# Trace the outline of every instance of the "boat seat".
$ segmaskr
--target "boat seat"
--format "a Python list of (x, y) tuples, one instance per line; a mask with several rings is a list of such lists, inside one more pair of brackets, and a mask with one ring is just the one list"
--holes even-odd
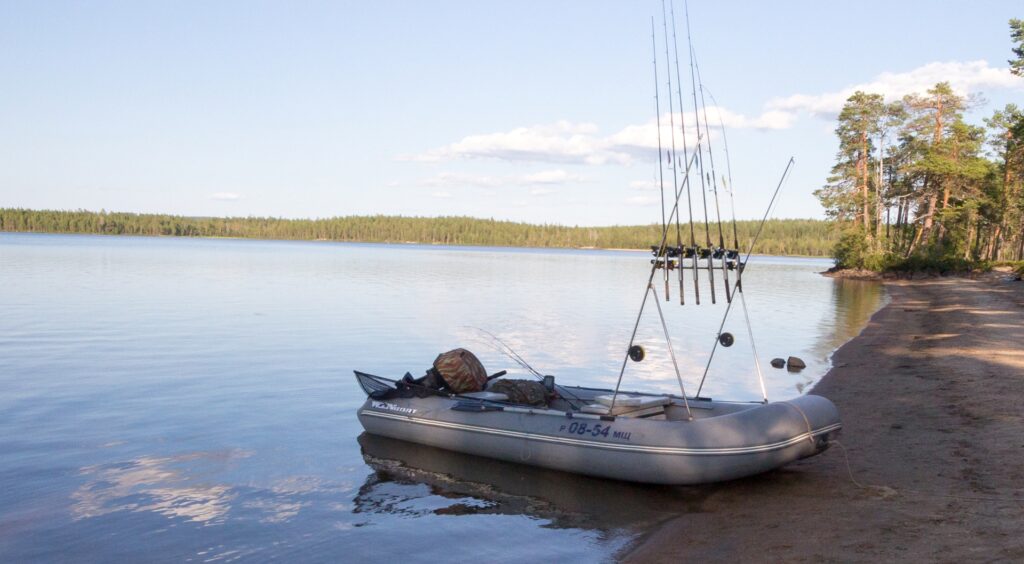
[(474, 392), (459, 394), (462, 397), (470, 398), (488, 401), (508, 401), (508, 396), (503, 393), (484, 391)]
[(585, 413), (601, 415), (608, 415), (610, 411), (609, 407), (599, 404), (588, 404), (579, 409), (581, 412)]
[(582, 412), (591, 414), (646, 418), (663, 414), (665, 406), (671, 403), (671, 398), (664, 396), (630, 396), (621, 394), (616, 398), (614, 408), (611, 407), (613, 395), (599, 396), (595, 398), (598, 403), (589, 404), (581, 408)]
[(667, 405), (671, 402), (671, 398), (667, 396), (634, 396), (623, 394), (616, 396), (611, 394), (597, 396), (595, 399), (597, 403), (609, 407), (614, 403), (616, 409), (622, 407), (636, 409), (647, 408)]

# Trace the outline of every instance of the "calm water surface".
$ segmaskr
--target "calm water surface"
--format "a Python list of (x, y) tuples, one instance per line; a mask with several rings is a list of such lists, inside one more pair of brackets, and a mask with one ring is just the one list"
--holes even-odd
[[(583, 478), (363, 436), (354, 412), (364, 399), (352, 376), (353, 368), (391, 377), (422, 374), (438, 353), (461, 345), (476, 351), (491, 372), (516, 366), (488, 347), (475, 327), (500, 336), (539, 370), (555, 375), (560, 383), (614, 386), (649, 268), (648, 255), (626, 252), (493, 249), (285, 242), (0, 234), (0, 561), (47, 560), (108, 561), (221, 561), (277, 558), (331, 561), (435, 561), (441, 558), (502, 560), (609, 559), (651, 524), (700, 506), (702, 488), (656, 488)], [(761, 257), (752, 260), (743, 284), (770, 400), (803, 394), (827, 369), (830, 351), (857, 333), (883, 299), (878, 285), (821, 278), (828, 261)], [(701, 378), (724, 306), (663, 304), (689, 393)], [(742, 309), (736, 308), (726, 325), (737, 343), (715, 354), (703, 395), (754, 400), (761, 398)], [(628, 367), (623, 389), (678, 390), (654, 309), (639, 328), (649, 359)], [(800, 374), (771, 369), (767, 360), (791, 355), (803, 357), (809, 367)]]

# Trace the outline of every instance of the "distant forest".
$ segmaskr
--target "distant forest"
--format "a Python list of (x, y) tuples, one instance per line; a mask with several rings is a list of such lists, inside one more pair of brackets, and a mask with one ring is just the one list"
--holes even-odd
[[(330, 241), (532, 247), (645, 249), (660, 242), (660, 225), (589, 227), (532, 224), (461, 217), (352, 216), (323, 219), (289, 219), (250, 217), (221, 218), (105, 212), (36, 210), (0, 208), (0, 231), (157, 236), (220, 237), (289, 240), (323, 240)], [(780, 219), (767, 221), (755, 251), (760, 254), (815, 256), (828, 256), (838, 240), (838, 232), (825, 221), (802, 219)], [(760, 221), (746, 220), (736, 222), (741, 250), (745, 252)], [(698, 240), (704, 240), (703, 227), (697, 229)], [(723, 225), (731, 234), (731, 225)]]

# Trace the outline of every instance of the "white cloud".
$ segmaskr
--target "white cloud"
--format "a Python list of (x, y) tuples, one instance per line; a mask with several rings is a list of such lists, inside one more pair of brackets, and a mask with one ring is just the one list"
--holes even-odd
[(530, 191), (530, 195), (537, 196), (542, 196), (550, 194), (554, 191), (548, 188), (535, 188)]
[(638, 180), (632, 181), (629, 185), (630, 189), (634, 190), (643, 191), (649, 191), (658, 190), (660, 186), (659, 182), (656, 180)]
[(655, 196), (643, 195), (638, 196), (632, 196), (626, 199), (625, 203), (632, 206), (652, 206), (660, 202), (659, 198)]
[(589, 123), (574, 123), (563, 120), (550, 124), (516, 128), (507, 132), (471, 135), (455, 143), (416, 155), (398, 157), (402, 160), (429, 162), (458, 159), (489, 158), (512, 161), (531, 161), (597, 164), (623, 159), (621, 155), (612, 154), (601, 147), (599, 138), (595, 137), (597, 126)]
[(948, 81), (956, 92), (963, 95), (977, 92), (985, 88), (1024, 88), (1024, 80), (1010, 74), (1008, 69), (990, 67), (986, 60), (964, 62), (958, 61), (929, 63), (906, 72), (883, 72), (869, 82), (852, 85), (837, 91), (814, 95), (800, 94), (770, 100), (767, 105), (770, 110), (788, 112), (805, 111), (818, 116), (833, 118), (839, 113), (847, 98), (857, 90), (884, 95), (889, 100), (895, 100), (912, 93), (923, 93), (937, 83)]
[(423, 184), (431, 187), (464, 186), (475, 187), (493, 187), (501, 185), (503, 183), (502, 179), (490, 176), (450, 172), (441, 172), (431, 178), (424, 180)]
[(234, 201), (238, 200), (242, 197), (240, 194), (232, 192), (219, 192), (208, 195), (210, 199), (222, 201)]
[[(653, 119), (643, 123), (628, 125), (609, 135), (602, 135), (594, 123), (576, 123), (563, 120), (554, 123), (515, 128), (509, 131), (469, 135), (456, 142), (415, 155), (399, 156), (401, 160), (433, 162), (467, 159), (492, 159), (522, 162), (542, 162), (587, 165), (617, 164), (630, 165), (637, 159), (649, 160), (655, 157), (659, 139), (657, 121)], [(955, 90), (964, 94), (976, 92), (983, 88), (1024, 88), (1024, 81), (1010, 74), (1006, 68), (993, 68), (985, 61), (930, 63), (906, 72), (884, 72), (868, 82), (821, 94), (799, 94), (771, 99), (759, 115), (748, 116), (716, 105), (707, 107), (706, 112), (712, 137), (721, 126), (734, 129), (777, 130), (790, 128), (801, 112), (830, 117), (837, 115), (846, 99), (857, 90), (880, 93), (893, 100), (910, 93), (923, 92), (941, 81), (949, 81)], [(685, 143), (692, 147), (696, 141), (693, 113), (678, 113), (661, 115), (661, 143), (664, 151), (671, 147), (671, 135), (676, 134), (676, 151), (682, 153), (681, 123), (686, 120)], [(538, 172), (537, 178), (526, 182), (545, 183)], [(482, 180), (477, 185), (488, 185)]]
[(560, 169), (544, 171), (523, 176), (522, 179), (525, 183), (532, 184), (560, 184), (584, 182), (586, 179), (582, 175), (572, 174)]
[(430, 178), (423, 180), (422, 184), (429, 187), (475, 187), (494, 188), (506, 186), (529, 186), (533, 185), (552, 186), (586, 182), (586, 177), (558, 169), (522, 175), (494, 176), (472, 174), (453, 172), (442, 172)]
[[(658, 128), (655, 118), (645, 123), (630, 125), (608, 136), (600, 136), (595, 124), (585, 123), (579, 124), (563, 121), (550, 124), (516, 128), (506, 132), (470, 135), (457, 142), (416, 155), (402, 155), (398, 159), (425, 162), (435, 162), (462, 159), (488, 159), (594, 165), (609, 164), (630, 165), (636, 157), (651, 158), (658, 145)], [(781, 129), (790, 127), (795, 116), (791, 112), (775, 109), (752, 118), (714, 105), (707, 108), (711, 130), (717, 130), (723, 122), (726, 127), (752, 129)], [(679, 113), (672, 115), (666, 113), (661, 119), (662, 142), (664, 147), (670, 146), (671, 134), (677, 134), (677, 149), (681, 150), (683, 141), (680, 131), (673, 131), (672, 124), (680, 125), (684, 116)], [(696, 141), (695, 129), (691, 122), (686, 131), (688, 144), (693, 145)]]
[(451, 198), (452, 194), (448, 192), (442, 191), (439, 191), (431, 193), (431, 197), (444, 199), (445, 198)]

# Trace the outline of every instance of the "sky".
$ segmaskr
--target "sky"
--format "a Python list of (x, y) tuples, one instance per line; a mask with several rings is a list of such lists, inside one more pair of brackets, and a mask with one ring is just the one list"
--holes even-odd
[[(682, 153), (683, 119), (689, 148), (696, 142), (684, 4), (674, 4), (682, 90), (677, 88), (671, 14), (663, 29), (661, 1), (175, 2), (79, 2), (0, 0), (0, 207), (101, 210), (210, 216), (322, 217), (375, 214), (418, 216), (458, 215), (565, 225), (639, 224), (661, 222), (657, 119), (661, 119), (661, 143)], [(948, 79), (961, 94), (981, 94), (986, 102), (967, 115), (972, 123), (1009, 102), (1024, 104), (1024, 79), (1008, 74), (1010, 17), (1024, 18), (1021, 1), (940, 2), (741, 2), (693, 0), (689, 7), (692, 42), (703, 86), (722, 215), (730, 217), (727, 186), (732, 188), (737, 218), (760, 218), (790, 156), (796, 162), (773, 216), (819, 218), (824, 214), (812, 192), (824, 183), (837, 149), (833, 122), (845, 98), (858, 87), (896, 99)], [(652, 62), (652, 15), (656, 29), (657, 83)], [(662, 163), (666, 194), (673, 190), (672, 171)]]

